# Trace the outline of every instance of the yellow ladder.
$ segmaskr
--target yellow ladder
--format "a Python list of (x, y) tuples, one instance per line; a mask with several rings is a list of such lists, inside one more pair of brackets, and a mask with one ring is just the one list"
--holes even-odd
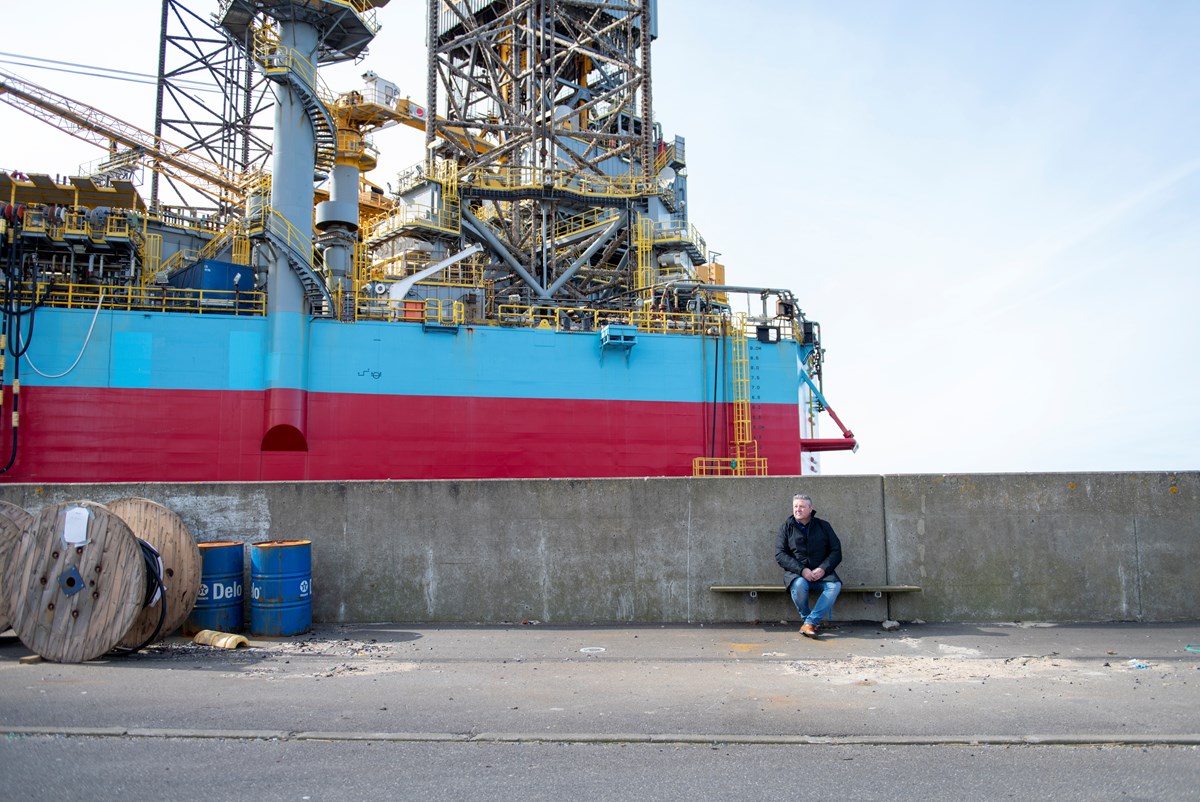
[(731, 357), (731, 379), (733, 402), (733, 438), (730, 444), (730, 456), (726, 458), (693, 458), (693, 476), (768, 476), (767, 459), (759, 456), (757, 442), (752, 436), (752, 426), (750, 396), (750, 365), (748, 353), (748, 337), (743, 316), (739, 315), (730, 333)]
[(437, 214), (438, 220), (442, 228), (450, 229), (457, 232), (461, 230), (460, 197), (458, 183), (458, 165), (455, 160), (436, 160), (432, 165), (431, 175), (441, 186), (441, 207)]
[(652, 258), (655, 229), (653, 220), (649, 218), (638, 216), (634, 232), (634, 243), (637, 255), (636, 291), (648, 310), (653, 300), (653, 284), (654, 280)]

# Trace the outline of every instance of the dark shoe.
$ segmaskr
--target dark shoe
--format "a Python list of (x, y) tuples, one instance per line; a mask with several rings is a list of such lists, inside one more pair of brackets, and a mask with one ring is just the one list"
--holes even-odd
[(815, 639), (818, 635), (817, 628), (813, 625), (805, 622), (800, 629), (800, 634), (806, 637)]

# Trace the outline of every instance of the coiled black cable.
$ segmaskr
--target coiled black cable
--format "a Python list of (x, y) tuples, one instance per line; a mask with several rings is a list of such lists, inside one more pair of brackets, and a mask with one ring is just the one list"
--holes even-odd
[(148, 542), (139, 538), (138, 542), (141, 549), (146, 571), (146, 586), (143, 601), (143, 608), (150, 607), (157, 595), (159, 599), (160, 611), (158, 621), (153, 631), (144, 642), (134, 648), (122, 647), (115, 648), (112, 652), (120, 654), (131, 654), (139, 652), (158, 638), (166, 618), (167, 610), (167, 594), (163, 577), (161, 557), (160, 553)]

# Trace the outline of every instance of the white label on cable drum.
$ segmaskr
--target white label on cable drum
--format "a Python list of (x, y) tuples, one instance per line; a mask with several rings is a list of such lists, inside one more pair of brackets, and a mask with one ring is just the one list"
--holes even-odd
[(71, 546), (81, 546), (87, 543), (87, 528), (90, 516), (89, 511), (83, 507), (73, 507), (66, 510), (65, 514), (64, 529), (62, 537), (65, 543)]

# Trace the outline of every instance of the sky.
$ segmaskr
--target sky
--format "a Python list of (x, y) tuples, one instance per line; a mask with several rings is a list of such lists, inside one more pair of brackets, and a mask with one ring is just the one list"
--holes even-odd
[[(652, 48), (655, 114), (668, 136), (686, 137), (691, 220), (725, 263), (729, 284), (793, 289), (807, 317), (820, 323), (826, 355), (824, 396), (861, 443), (859, 452), (823, 454), (825, 474), (972, 473), (1195, 470), (1200, 467), (1200, 377), (1193, 361), (1200, 346), (1200, 4), (1191, 0), (773, 0), (659, 0), (659, 37)], [(154, 87), (33, 68), (30, 56), (153, 75), (157, 69), (159, 0), (128, 0), (120, 13), (96, 14), (92, 0), (58, 0), (52, 26), (36, 4), (15, 4), (5, 10), (5, 29), (24, 32), (4, 46), (0, 67), (145, 128), (154, 127)], [(353, 89), (369, 68), (420, 100), (425, 82), (424, 2), (395, 0), (378, 12), (383, 27), (364, 61), (321, 70), (334, 91)], [(96, 149), (0, 103), (0, 168), (66, 174), (103, 155)], [(397, 127), (375, 135), (384, 156), (371, 178), (381, 184), (421, 158), (421, 134)], [(216, 1), (192, 0), (190, 8), (216, 11)], [(827, 417), (821, 434), (839, 434)]]

